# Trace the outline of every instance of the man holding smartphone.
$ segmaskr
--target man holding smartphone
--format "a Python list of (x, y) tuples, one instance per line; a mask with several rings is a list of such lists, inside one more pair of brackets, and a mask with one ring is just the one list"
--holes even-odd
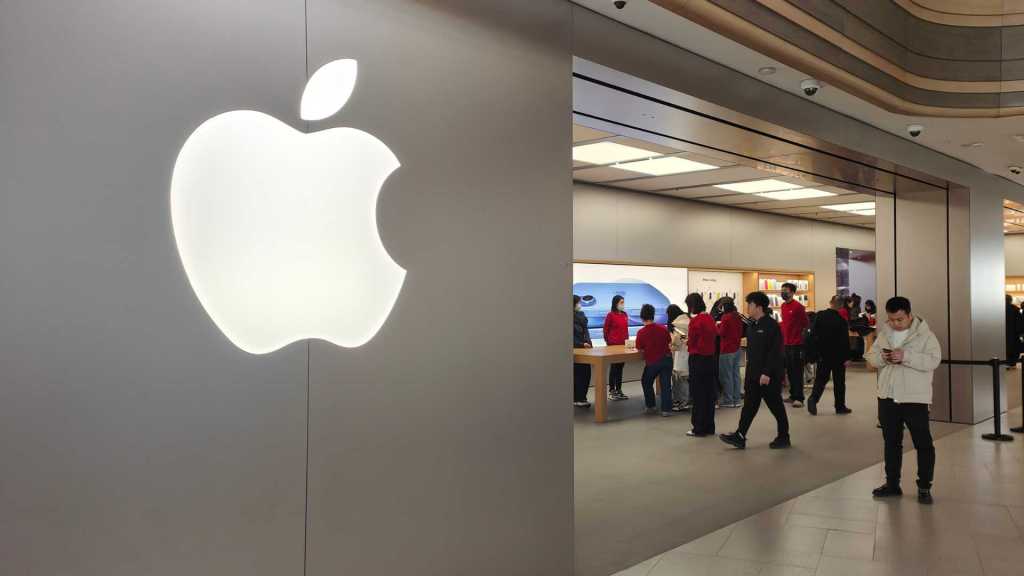
[(912, 314), (910, 300), (897, 296), (886, 302), (887, 323), (879, 332), (871, 349), (865, 356), (868, 362), (878, 370), (878, 402), (879, 420), (883, 429), (886, 483), (872, 491), (875, 497), (893, 497), (902, 495), (900, 480), (902, 465), (904, 426), (909, 429), (918, 458), (918, 501), (924, 504), (932, 504), (931, 490), (935, 464), (935, 452), (929, 426), (929, 410), (933, 393), (932, 382), (934, 372), (941, 363), (941, 349), (937, 339), (923, 319)]

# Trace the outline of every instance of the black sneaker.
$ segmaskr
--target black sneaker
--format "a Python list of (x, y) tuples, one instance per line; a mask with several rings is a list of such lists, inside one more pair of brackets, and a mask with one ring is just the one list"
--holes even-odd
[(786, 437), (779, 437), (772, 441), (769, 446), (772, 449), (786, 449), (791, 447), (791, 443), (790, 439), (787, 435)]
[(902, 489), (898, 486), (891, 486), (887, 483), (886, 483), (872, 491), (872, 495), (877, 498), (898, 497), (903, 495)]
[(617, 392), (617, 396), (618, 400), (622, 400), (622, 401), (630, 399), (629, 398), (629, 396), (624, 393), (620, 390), (618, 391)]
[(933, 504), (933, 498), (930, 489), (918, 489), (918, 503), (925, 505), (929, 505)]
[(808, 412), (812, 415), (817, 415), (817, 402), (813, 400), (809, 400), (806, 405)]
[(738, 449), (745, 449), (746, 441), (744, 437), (737, 432), (719, 435), (719, 438), (724, 442)]
[(841, 407), (836, 409), (836, 414), (838, 415), (842, 415), (851, 414), (853, 411), (847, 407)]

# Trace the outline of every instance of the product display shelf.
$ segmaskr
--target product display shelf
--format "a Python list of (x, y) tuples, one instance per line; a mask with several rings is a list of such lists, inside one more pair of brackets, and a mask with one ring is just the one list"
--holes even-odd
[(764, 271), (744, 272), (744, 291), (749, 292), (758, 290), (768, 294), (772, 308), (777, 310), (782, 305), (781, 290), (782, 284), (789, 282), (797, 285), (798, 289), (797, 299), (809, 311), (815, 311), (815, 296), (814, 275), (810, 273), (795, 273)]
[(1017, 303), (1024, 301), (1024, 276), (1007, 276), (1005, 282), (1005, 292), (1013, 297), (1014, 301)]

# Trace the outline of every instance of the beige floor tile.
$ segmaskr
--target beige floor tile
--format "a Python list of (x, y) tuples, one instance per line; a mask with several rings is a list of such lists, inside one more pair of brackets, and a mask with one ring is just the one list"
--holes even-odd
[(1024, 573), (1024, 542), (1019, 538), (1003, 538), (985, 535), (975, 535), (974, 539), (986, 576), (1019, 576)]
[(657, 563), (660, 559), (660, 556), (650, 559), (618, 573), (612, 576), (647, 576), (651, 570)]
[(802, 497), (797, 500), (792, 512), (799, 514), (831, 517), (849, 520), (870, 521), (875, 521), (877, 517), (877, 502), (854, 499), (838, 498), (820, 498)]
[(788, 516), (787, 524), (801, 526), (827, 529), (873, 535), (876, 527), (876, 523), (869, 521), (847, 520), (841, 518), (837, 518), (822, 516), (816, 516), (793, 513)]
[(764, 566), (760, 563), (730, 558), (670, 552), (663, 555), (647, 576), (758, 576)]
[(909, 533), (916, 531), (939, 535), (964, 532), (973, 534), (1014, 535), (1016, 527), (1007, 507), (1003, 506), (943, 500), (937, 500), (933, 506), (918, 505), (914, 499), (906, 497), (900, 501), (888, 501), (879, 507), (878, 521), (880, 526), (884, 524), (902, 527)]
[(772, 564), (789, 565), (815, 569), (819, 560), (828, 530), (797, 526), (784, 526), (777, 528), (763, 528), (758, 526), (748, 525), (737, 527), (719, 552), (720, 556), (754, 561)]
[(761, 568), (761, 572), (757, 576), (815, 576), (815, 569), (792, 566), (767, 565)]
[(726, 542), (734, 529), (734, 524), (726, 527), (704, 536), (681, 546), (676, 549), (681, 552), (690, 554), (711, 555), (716, 555)]
[(926, 576), (925, 568), (921, 566), (909, 566), (871, 560), (861, 560), (831, 557), (822, 557), (816, 572), (816, 576)]
[(826, 539), (822, 554), (826, 556), (870, 560), (874, 558), (874, 552), (875, 538), (874, 534), (863, 534), (831, 530)]
[(1024, 536), (1024, 507), (1007, 507), (1013, 519), (1017, 525), (1021, 536)]

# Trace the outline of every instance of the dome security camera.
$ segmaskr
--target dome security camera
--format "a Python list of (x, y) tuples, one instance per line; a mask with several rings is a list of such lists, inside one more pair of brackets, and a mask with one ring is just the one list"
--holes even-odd
[(925, 129), (923, 125), (917, 124), (911, 124), (906, 127), (907, 132), (912, 138), (916, 138), (922, 134)]
[(800, 87), (806, 96), (811, 97), (817, 94), (821, 87), (820, 83), (817, 80), (810, 78), (801, 81)]
[(622, 9), (627, 5), (627, 1), (625, 0), (616, 0), (612, 3), (616, 8), (621, 10)]
[(1016, 165), (1012, 165), (1008, 167), (1009, 171), (1014, 175), (1020, 175), (1024, 169), (1020, 166)]

